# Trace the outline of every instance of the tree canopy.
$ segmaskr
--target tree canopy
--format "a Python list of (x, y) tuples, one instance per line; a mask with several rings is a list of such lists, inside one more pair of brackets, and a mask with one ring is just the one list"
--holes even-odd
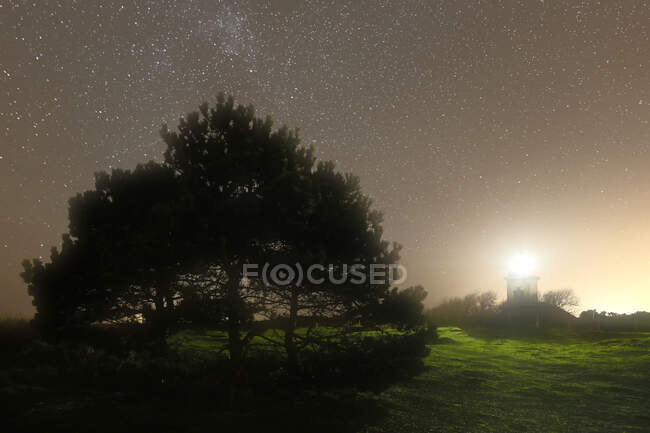
[(245, 356), (247, 343), (258, 331), (259, 317), (283, 317), (288, 337), (287, 350), (295, 350), (294, 332), (301, 316), (356, 318), (367, 306), (377, 304), (387, 294), (388, 284), (308, 284), (272, 285), (243, 276), (245, 264), (281, 263), (326, 264), (342, 274), (344, 264), (385, 264), (397, 262), (400, 247), (384, 241), (380, 213), (373, 209), (371, 200), (362, 193), (358, 177), (337, 172), (333, 162), (316, 162), (313, 149), (301, 146), (298, 132), (284, 127), (274, 130), (271, 118), (258, 119), (252, 106), (244, 107), (221, 95), (213, 108), (206, 104), (181, 119), (176, 132), (163, 125), (161, 134), (166, 146), (163, 163), (149, 162), (133, 169), (97, 173), (95, 188), (71, 198), (69, 206), (69, 233), (64, 236), (61, 249), (53, 248), (49, 264), (39, 260), (25, 261), (23, 275), (37, 310), (35, 321), (44, 332), (55, 333), (69, 326), (111, 321), (135, 321), (149, 324), (163, 334), (171, 326), (182, 322), (207, 321), (228, 331), (230, 356), (236, 360)]
[(542, 297), (542, 302), (551, 305), (564, 309), (573, 309), (579, 305), (579, 300), (572, 289), (561, 289), (549, 291), (544, 293)]

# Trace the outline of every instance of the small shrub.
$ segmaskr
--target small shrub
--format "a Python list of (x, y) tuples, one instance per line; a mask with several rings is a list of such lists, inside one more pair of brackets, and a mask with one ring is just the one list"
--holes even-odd
[(436, 332), (434, 328), (427, 330), (420, 330), (405, 334), (386, 334), (376, 337), (365, 337), (357, 341), (324, 344), (319, 351), (308, 352), (303, 361), (303, 369), (301, 379), (305, 382), (323, 387), (340, 386), (349, 386), (380, 391), (397, 380), (413, 376), (421, 371), (423, 367), (422, 358), (428, 355), (429, 351), (427, 345), (435, 339)]

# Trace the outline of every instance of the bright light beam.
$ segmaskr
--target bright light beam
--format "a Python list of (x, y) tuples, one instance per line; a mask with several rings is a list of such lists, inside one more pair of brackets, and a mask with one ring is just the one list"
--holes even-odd
[(525, 253), (521, 253), (523, 254), (518, 254), (513, 257), (512, 258), (509, 263), (509, 272), (514, 274), (521, 275), (528, 275), (532, 271), (535, 266), (535, 261), (533, 257)]

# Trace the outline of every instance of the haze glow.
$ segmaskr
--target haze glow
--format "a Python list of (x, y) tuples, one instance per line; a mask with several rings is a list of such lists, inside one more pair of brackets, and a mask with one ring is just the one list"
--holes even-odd
[(406, 1), (402, 2), (332, 1), (228, 1), (166, 1), (153, 8), (149, 2), (2, 2), (0, 23), (0, 313), (32, 315), (31, 300), (20, 277), (22, 259), (49, 256), (51, 245), (59, 245), (68, 227), (67, 199), (94, 186), (94, 171), (132, 167), (149, 159), (161, 160), (164, 147), (158, 135), (162, 121), (174, 127), (181, 116), (224, 90), (243, 104), (253, 104), (258, 114), (300, 129), (303, 144), (315, 146), (317, 158), (336, 161), (338, 169), (360, 176), (362, 187), (384, 215), (385, 239), (403, 244), (401, 263), (409, 269), (406, 285), (422, 284), (428, 291), (427, 305), (481, 290), (495, 290), (502, 300), (506, 295), (505, 277), (513, 251), (529, 250), (536, 257), (540, 292), (571, 287), (580, 299), (580, 308), (624, 312), (650, 309), (650, 8), (641, 1), (455, 2)]

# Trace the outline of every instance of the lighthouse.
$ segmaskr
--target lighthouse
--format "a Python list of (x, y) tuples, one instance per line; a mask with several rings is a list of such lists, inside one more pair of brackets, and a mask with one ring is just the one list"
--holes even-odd
[(506, 278), (507, 284), (507, 301), (511, 304), (516, 303), (520, 304), (525, 303), (534, 303), (538, 302), (538, 297), (537, 284), (539, 277), (534, 275), (520, 274), (511, 271)]
[(507, 283), (507, 300), (509, 304), (529, 304), (538, 302), (538, 295), (537, 284), (539, 277), (534, 275), (533, 272), (535, 261), (532, 257), (525, 253), (517, 255), (510, 261), (509, 272), (505, 279)]

